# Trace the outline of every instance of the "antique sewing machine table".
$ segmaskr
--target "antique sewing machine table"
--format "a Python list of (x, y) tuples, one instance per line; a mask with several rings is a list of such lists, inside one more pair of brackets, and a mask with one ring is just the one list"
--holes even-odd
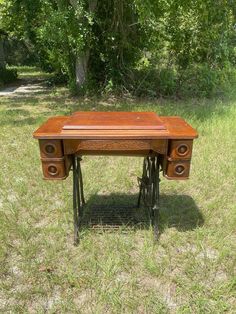
[(70, 116), (58, 116), (50, 118), (34, 132), (33, 137), (39, 140), (40, 153), (44, 178), (48, 180), (61, 180), (68, 177), (71, 168), (73, 172), (73, 202), (74, 224), (74, 241), (76, 245), (79, 241), (79, 230), (83, 213), (83, 207), (85, 203), (81, 167), (80, 161), (83, 155), (111, 155), (144, 157), (142, 177), (138, 179), (140, 188), (138, 200), (138, 207), (142, 200), (149, 210), (151, 221), (153, 226), (155, 239), (158, 239), (159, 191), (159, 173), (162, 172), (165, 178), (175, 180), (183, 180), (188, 178), (192, 153), (193, 139), (198, 137), (197, 132), (180, 117), (160, 117), (156, 114), (152, 112), (76, 112)]

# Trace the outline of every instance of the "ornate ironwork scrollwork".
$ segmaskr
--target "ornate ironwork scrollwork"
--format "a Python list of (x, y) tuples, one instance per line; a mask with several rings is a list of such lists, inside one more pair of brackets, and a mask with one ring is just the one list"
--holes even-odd
[(145, 157), (143, 164), (143, 169), (142, 178), (138, 177), (138, 181), (140, 189), (139, 193), (138, 204), (139, 208), (142, 200), (144, 204), (149, 210), (150, 219), (154, 230), (154, 236), (157, 241), (159, 234), (158, 226), (159, 208), (159, 184), (160, 180), (159, 176), (160, 168), (160, 159), (158, 155), (154, 157)]

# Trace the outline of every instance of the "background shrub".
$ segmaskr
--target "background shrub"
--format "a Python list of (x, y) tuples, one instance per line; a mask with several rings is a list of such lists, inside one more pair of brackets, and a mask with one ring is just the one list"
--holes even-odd
[(205, 64), (196, 64), (198, 65), (193, 65), (183, 70), (175, 70), (167, 68), (159, 69), (152, 68), (148, 69), (138, 70), (134, 72), (134, 76), (128, 86), (130, 93), (140, 97), (148, 96), (149, 97), (176, 97), (180, 98), (197, 97), (204, 97), (221, 96), (231, 91), (236, 85), (236, 69), (230, 65), (226, 65), (222, 68), (212, 68)]
[(17, 71), (14, 69), (9, 69), (0, 67), (0, 85), (2, 85), (15, 81), (17, 78)]
[(211, 68), (206, 64), (202, 65), (198, 65), (192, 66), (188, 68), (180, 73), (180, 83), (178, 92), (180, 96), (185, 97), (209, 97), (222, 95), (230, 91), (230, 90), (236, 83), (236, 70), (231, 66), (227, 66), (223, 68)]

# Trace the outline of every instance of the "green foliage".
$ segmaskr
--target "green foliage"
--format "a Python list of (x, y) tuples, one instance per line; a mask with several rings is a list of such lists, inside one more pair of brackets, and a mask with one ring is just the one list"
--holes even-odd
[(150, 39), (148, 42), (148, 49), (160, 59), (163, 58), (165, 63), (174, 64), (182, 68), (185, 68), (194, 63), (206, 63), (211, 66), (216, 65), (221, 65), (225, 62), (231, 60), (235, 46), (235, 41), (236, 37), (234, 28), (235, 22), (236, 3), (232, 1), (196, 0), (180, 0), (170, 1), (160, 0), (155, 4), (149, 0), (144, 1), (136, 0), (138, 10), (141, 24)]
[(86, 30), (82, 22), (78, 26), (77, 17), (82, 15), (82, 10), (78, 7), (76, 12), (68, 3), (68, 1), (58, 1), (55, 3), (51, 1), (45, 1), (42, 11), (43, 16), (48, 16), (45, 23), (38, 28), (37, 37), (42, 55), (41, 62), (45, 68), (50, 67), (58, 72), (61, 72), (67, 75), (70, 81), (75, 80), (75, 57), (77, 53), (81, 51), (84, 45), (84, 37), (86, 33)]
[(157, 84), (158, 85), (158, 89), (157, 93), (161, 95), (173, 95), (176, 91), (177, 83), (176, 74), (174, 70), (166, 68), (168, 69), (163, 69), (159, 72)]
[(232, 67), (227, 66), (222, 69), (217, 69), (211, 68), (206, 64), (201, 65), (197, 65), (190, 67), (181, 73), (182, 75), (181, 80), (181, 84), (179, 90), (180, 95), (191, 97), (209, 97), (221, 95), (225, 93), (230, 91), (231, 88), (236, 86), (236, 69)]
[(0, 86), (5, 84), (10, 83), (16, 80), (17, 78), (17, 71), (14, 69), (9, 69), (1, 67), (0, 68)]
[[(236, 62), (236, 2), (229, 0), (173, 0), (169, 1), (163, 0), (156, 1), (148, 0), (105, 0), (101, 1), (93, 0), (20, 0), (4, 0), (0, 10), (1, 15), (0, 26), (8, 32), (9, 36), (13, 36), (30, 42), (37, 54), (42, 68), (48, 71), (54, 71), (67, 78), (70, 87), (75, 91), (80, 86), (80, 92), (93, 91), (113, 92), (119, 90), (144, 95), (154, 96), (185, 95), (192, 94), (209, 96), (216, 93), (219, 85), (224, 90), (231, 80)], [(78, 79), (80, 73), (78, 69), (82, 63), (83, 67), (85, 80), (81, 83)], [(144, 58), (147, 64), (140, 64)]]
[(125, 81), (127, 76), (140, 58), (142, 49), (144, 46), (143, 39), (143, 35), (138, 24), (137, 23), (138, 19), (133, 1), (126, 1), (122, 0), (118, 1), (107, 1), (98, 1), (96, 12), (94, 15), (94, 22), (92, 27), (93, 39), (93, 45), (91, 51), (91, 56), (90, 69), (94, 79), (100, 83), (102, 87), (109, 88), (111, 87), (111, 81), (113, 87), (123, 85), (125, 85)]
[(51, 77), (46, 80), (47, 87), (48, 86), (52, 86), (66, 84), (64, 83), (68, 82), (68, 78), (65, 74), (61, 73), (55, 73), (55, 74), (51, 76)]
[(37, 64), (38, 60), (38, 57), (35, 51), (33, 46), (29, 44), (24, 40), (18, 40), (15, 38), (9, 38), (11, 39), (6, 39), (4, 42), (4, 46), (6, 63), (10, 66), (17, 66), (24, 65), (26, 66), (33, 65)]
[(195, 64), (179, 71), (168, 68), (164, 68), (160, 70), (155, 69), (152, 67), (139, 70), (135, 73), (135, 81), (129, 81), (128, 84), (129, 91), (134, 95), (143, 97), (146, 96), (153, 98), (154, 97), (162, 97), (171, 96), (180, 98), (197, 97), (207, 97), (220, 96), (230, 92), (232, 88), (235, 88), (236, 84), (236, 69), (229, 64), (222, 68), (211, 68), (206, 64)]

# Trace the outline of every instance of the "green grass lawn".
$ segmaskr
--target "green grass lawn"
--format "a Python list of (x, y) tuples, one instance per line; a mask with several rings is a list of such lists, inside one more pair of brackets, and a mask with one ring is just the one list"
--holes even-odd
[[(236, 100), (191, 100), (187, 101), (116, 99), (111, 98), (93, 99), (71, 97), (66, 88), (56, 88), (25, 95), (14, 95), (0, 98), (0, 168), (0, 313), (188, 313), (236, 313), (235, 292), (236, 212)], [(195, 140), (190, 179), (184, 182), (161, 180), (161, 218), (160, 225), (162, 233), (158, 244), (153, 243), (152, 230), (147, 226), (131, 228), (124, 227), (117, 231), (95, 231), (85, 227), (82, 232), (81, 244), (77, 247), (73, 247), (72, 182), (71, 176), (63, 182), (49, 182), (42, 179), (38, 142), (32, 138), (32, 132), (50, 116), (68, 114), (78, 110), (125, 111), (154, 111), (161, 115), (180, 115), (199, 131), (199, 139)], [(84, 157), (82, 165), (88, 214), (93, 204), (105, 204), (112, 207), (118, 205), (123, 206), (136, 201), (138, 191), (137, 176), (141, 175), (141, 158), (105, 157)]]

